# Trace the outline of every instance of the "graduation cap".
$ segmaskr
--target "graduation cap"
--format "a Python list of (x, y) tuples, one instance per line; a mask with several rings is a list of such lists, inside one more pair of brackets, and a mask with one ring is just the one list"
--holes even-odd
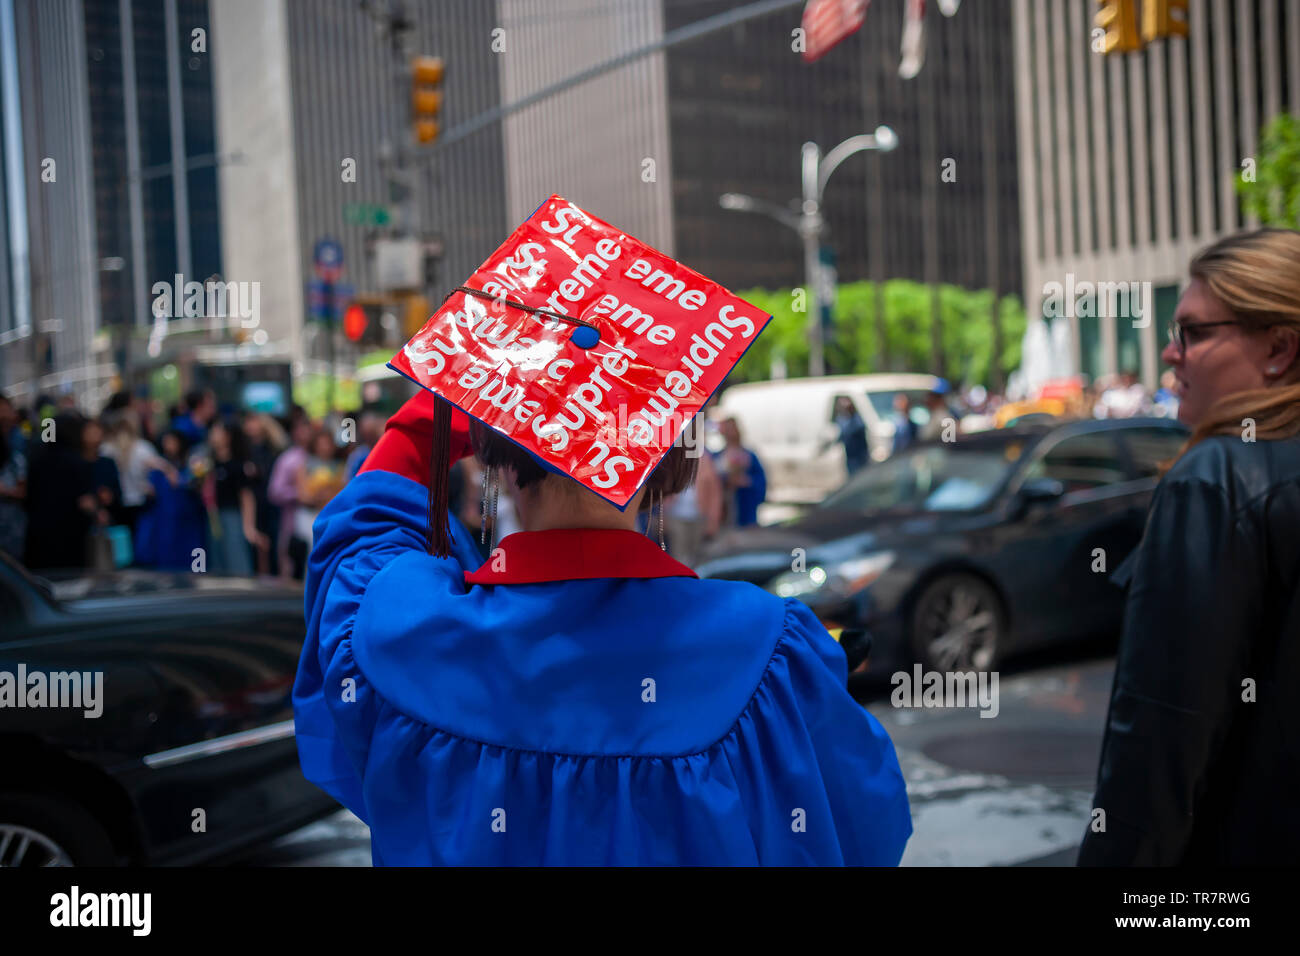
[(452, 414), (455, 407), (525, 450), (544, 468), (570, 478), (623, 510), (771, 318), (714, 282), (553, 194), (461, 285), (452, 291), (428, 321), (392, 359), (390, 367), (436, 395), (430, 492), (430, 553), (449, 554), (446, 512)]

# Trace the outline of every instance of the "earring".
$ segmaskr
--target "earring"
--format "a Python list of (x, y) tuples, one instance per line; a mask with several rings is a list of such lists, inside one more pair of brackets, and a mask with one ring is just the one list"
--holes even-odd
[(1267, 370), (1268, 374), (1273, 375), (1277, 374), (1277, 368), (1271, 365)]
[(664, 524), (665, 520), (664, 513), (664, 499), (662, 489), (658, 493), (658, 537), (661, 550), (666, 552), (665, 535)]
[(489, 518), (491, 525), (491, 530), (489, 536), (489, 547), (494, 546), (498, 511), (498, 502), (500, 486), (500, 470), (494, 467), (492, 471), (492, 489)]

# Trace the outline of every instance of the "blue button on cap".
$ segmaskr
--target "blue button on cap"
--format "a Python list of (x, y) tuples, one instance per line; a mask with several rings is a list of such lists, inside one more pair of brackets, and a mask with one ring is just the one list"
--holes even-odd
[(600, 338), (598, 329), (586, 326), (577, 326), (569, 339), (576, 346), (583, 349), (589, 349), (595, 347), (599, 342)]

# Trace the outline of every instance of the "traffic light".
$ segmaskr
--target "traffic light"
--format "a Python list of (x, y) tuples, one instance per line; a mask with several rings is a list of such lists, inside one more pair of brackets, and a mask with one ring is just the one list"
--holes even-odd
[(437, 118), (442, 106), (442, 94), (440, 88), (444, 75), (444, 65), (441, 57), (417, 56), (411, 60), (412, 110), (412, 124), (414, 139), (419, 144), (429, 144), (437, 140), (440, 130)]
[[(1186, 36), (1188, 32), (1188, 19), (1187, 0), (1143, 0), (1142, 35), (1144, 41), (1152, 41), (1162, 37), (1173, 36)], [(1177, 10), (1181, 16), (1175, 17), (1171, 14)]]
[(359, 342), (364, 338), (366, 331), (370, 324), (370, 319), (367, 315), (364, 307), (357, 303), (352, 303), (346, 310), (343, 317), (343, 329), (345, 337), (350, 341)]
[(1101, 8), (1096, 14), (1095, 23), (1106, 31), (1103, 50), (1107, 54), (1114, 52), (1132, 52), (1141, 49), (1142, 44), (1139, 38), (1134, 0), (1097, 0)]
[[(361, 295), (353, 299), (344, 312), (342, 323), (344, 336), (349, 341), (364, 346), (380, 347), (389, 345), (394, 337), (389, 334), (384, 321), (385, 313), (393, 314), (394, 306), (388, 297), (376, 295)], [(391, 327), (395, 324), (390, 317), (387, 324)]]
[(365, 346), (383, 347), (394, 346), (408, 339), (423, 327), (431, 313), (428, 300), (421, 294), (382, 295), (365, 294), (355, 297), (344, 312), (342, 322), (343, 334), (347, 340)]
[(425, 325), (431, 314), (428, 301), (423, 295), (413, 294), (405, 297), (404, 308), (403, 333), (405, 338), (409, 339), (413, 336)]

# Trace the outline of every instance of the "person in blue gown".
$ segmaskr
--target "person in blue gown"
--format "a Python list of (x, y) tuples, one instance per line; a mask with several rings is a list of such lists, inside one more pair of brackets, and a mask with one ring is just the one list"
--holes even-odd
[[(563, 476), (544, 471), (519, 447), (476, 426), (473, 444), (487, 466), (508, 466), (525, 530), (503, 538), (486, 562), (456, 517), (447, 516), (451, 555), (435, 558), (426, 542), (434, 397), (423, 391), (396, 415), (359, 474), (318, 515), (306, 583), (307, 635), (292, 697), (302, 772), (369, 825), (375, 865), (897, 865), (912, 830), (907, 794), (894, 749), (882, 726), (847, 694), (845, 653), (806, 606), (740, 582), (699, 579), (634, 527), (646, 490), (670, 495), (687, 471), (674, 448), (624, 512)], [(468, 419), (456, 412), (451, 460), (470, 451)]]

